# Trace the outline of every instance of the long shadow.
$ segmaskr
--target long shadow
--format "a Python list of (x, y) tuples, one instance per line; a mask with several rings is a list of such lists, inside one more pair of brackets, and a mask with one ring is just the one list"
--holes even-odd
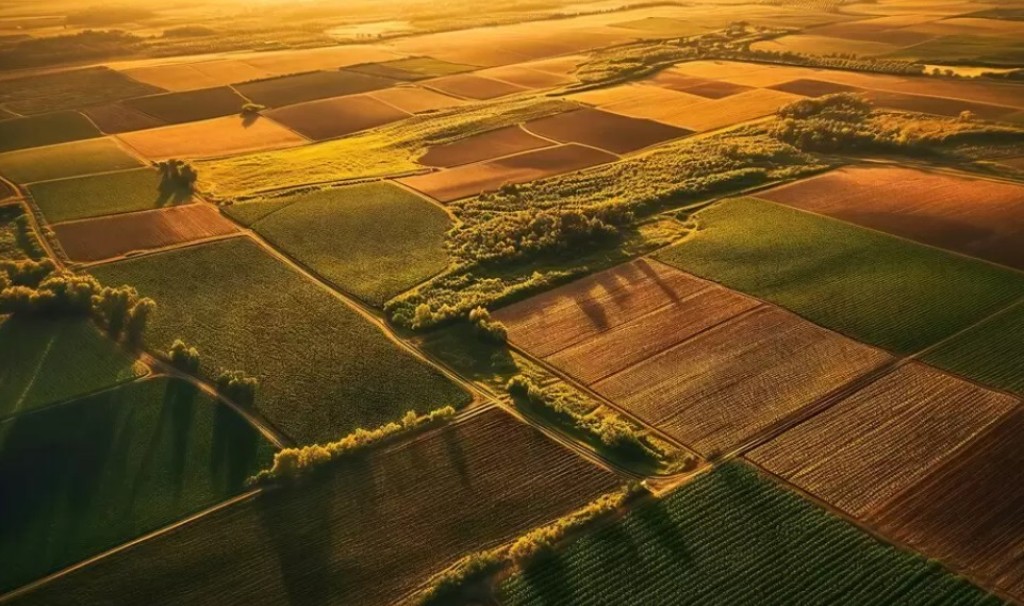
[(190, 200), (192, 196), (192, 192), (190, 188), (183, 185), (174, 179), (167, 168), (162, 168), (161, 177), (156, 191), (157, 195), (154, 205), (157, 209), (169, 205), (174, 206)]
[(574, 603), (575, 590), (573, 584), (569, 582), (566, 565), (558, 556), (542, 556), (536, 561), (531, 563), (521, 574), (523, 583), (532, 589), (531, 593), (537, 597), (536, 603), (548, 606), (566, 606)]
[(213, 427), (210, 465), (213, 476), (222, 482), (222, 487), (231, 493), (243, 488), (246, 479), (255, 471), (259, 453), (260, 435), (248, 422), (222, 402), (218, 401), (213, 403)]
[(682, 299), (651, 266), (646, 260), (642, 259), (637, 262), (636, 266), (664, 292), (673, 303), (677, 303)]
[(244, 128), (248, 128), (257, 121), (260, 117), (259, 113), (249, 112), (241, 114), (241, 124)]
[(472, 481), (467, 462), (467, 459), (462, 442), (459, 438), (457, 428), (453, 427), (442, 429), (442, 437), (449, 464), (456, 473), (461, 485), (467, 488), (471, 487)]
[(166, 387), (158, 426), (160, 434), (167, 436), (170, 447), (169, 458), (169, 470), (174, 481), (176, 495), (181, 493), (185, 469), (187, 463), (189, 439), (194, 426), (198, 388), (190, 383), (176, 379), (168, 379)]

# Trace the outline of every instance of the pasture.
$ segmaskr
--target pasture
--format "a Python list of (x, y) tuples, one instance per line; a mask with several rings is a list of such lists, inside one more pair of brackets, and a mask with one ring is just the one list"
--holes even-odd
[(1024, 537), (1024, 523), (1019, 514), (1024, 498), (1020, 462), (1023, 457), (1020, 436), (1024, 428), (1024, 413), (1018, 408), (969, 445), (956, 457), (934, 471), (912, 491), (907, 491), (868, 520), (879, 527), (885, 535), (906, 543), (927, 556), (939, 559), (953, 568), (1004, 591), (1017, 600), (1024, 599), (1024, 572), (1018, 553)]
[(28, 594), (13, 603), (57, 606), (86, 600), (107, 604), (134, 604), (157, 591), (168, 606), (211, 599), (225, 603), (328, 603), (379, 606), (395, 603), (464, 554), (508, 541), (535, 527), (574, 510), (617, 486), (618, 478), (580, 458), (500, 410), (492, 409), (418, 439), (328, 468), (315, 481), (262, 494), (160, 538), (133, 547)]
[(390, 87), (395, 84), (395, 80), (344, 70), (318, 71), (237, 84), (234, 88), (251, 101), (272, 108), (277, 108), (326, 98), (363, 93)]
[(844, 168), (757, 194), (758, 197), (928, 244), (1024, 270), (1024, 248), (1019, 245), (1024, 235), (1024, 186), (1011, 183), (943, 172), (933, 172), (893, 166), (876, 166), (865, 165)]
[(575, 143), (598, 148), (617, 154), (623, 154), (633, 152), (643, 148), (688, 135), (690, 131), (651, 121), (631, 118), (593, 109), (580, 109), (525, 123), (525, 128), (529, 132), (565, 143)]
[[(444, 270), (449, 261), (445, 248), (445, 235), (453, 223), (445, 211), (417, 195), (387, 181), (289, 195), (272, 201), (275, 211), (249, 225), (275, 246), (342, 290), (378, 308), (387, 300)], [(228, 207), (228, 213), (233, 215), (234, 209), (263, 203), (250, 202)]]
[(5, 531), (0, 539), (0, 555), (6, 563), (0, 591), (13, 588), (170, 523), (241, 491), (247, 477), (269, 463), (272, 446), (253, 428), (223, 404), (217, 403), (189, 384), (176, 379), (154, 378), (0, 422), (0, 485), (4, 493)]
[(205, 158), (294, 147), (308, 143), (306, 139), (270, 119), (262, 117), (245, 117), (234, 115), (225, 117), (120, 134), (118, 138), (141, 155), (151, 160)]
[(524, 131), (520, 126), (510, 126), (471, 136), (449, 143), (428, 148), (424, 154), (416, 160), (420, 165), (435, 167), (450, 167), (487, 160), (498, 157), (532, 150), (553, 145), (553, 143)]
[(761, 477), (746, 466), (731, 464), (707, 473), (661, 499), (641, 505), (620, 519), (582, 536), (558, 554), (500, 583), (500, 602), (508, 606), (520, 606), (573, 603), (581, 605), (663, 603), (669, 595), (673, 604), (728, 605), (746, 603), (893, 603), (921, 605), (944, 600), (958, 604), (996, 604), (1000, 601), (921, 557), (889, 546)]
[(147, 210), (189, 203), (192, 199), (191, 194), (164, 181), (159, 172), (151, 168), (140, 168), (136, 170), (123, 171), (37, 183), (29, 186), (28, 191), (35, 203), (49, 222), (53, 223), (119, 213)]
[(78, 112), (66, 111), (29, 117), (0, 120), (0, 153), (8, 151), (93, 138), (101, 136), (100, 131), (84, 116)]
[(853, 516), (865, 518), (897, 496), (906, 492), (933, 470), (955, 457), (960, 450), (1019, 404), (1018, 400), (1004, 394), (987, 390), (919, 363), (904, 366), (870, 384), (802, 424), (786, 432), (748, 454), (748, 458), (766, 469)]
[(151, 116), (168, 124), (175, 124), (209, 119), (239, 113), (246, 102), (233, 88), (224, 86), (184, 92), (167, 93), (130, 99), (122, 102), (125, 106)]
[(778, 304), (818, 324), (864, 342), (902, 353), (917, 352), (988, 316), (1024, 294), (1024, 280), (1013, 272), (833, 220), (750, 198), (728, 199), (694, 215), (698, 230), (691, 238), (656, 255), (658, 259), (690, 272)]
[(211, 205), (200, 203), (60, 223), (52, 226), (62, 248), (71, 260), (77, 262), (94, 262), (189, 242), (231, 234), (238, 231), (236, 226), (222, 216), (218, 210)]
[(144, 375), (148, 371), (97, 329), (88, 319), (71, 319), (55, 320), (7, 317), (0, 322), (0, 419), (8, 418), (112, 386)]
[(179, 337), (201, 351), (204, 376), (216, 376), (221, 369), (242, 370), (259, 380), (255, 408), (279, 429), (299, 443), (323, 442), (337, 439), (357, 427), (374, 427), (395, 419), (412, 408), (422, 413), (446, 405), (460, 406), (469, 401), (469, 395), (438, 372), (398, 347), (385, 334), (327, 291), (308, 280), (246, 238), (231, 239), (128, 260), (93, 268), (92, 273), (106, 284), (133, 284), (141, 294), (156, 299), (159, 309), (147, 328), (147, 341), (154, 349), (165, 350)]
[(616, 156), (596, 149), (577, 145), (559, 145), (522, 153), (480, 163), (470, 164), (432, 173), (401, 178), (397, 181), (444, 203), (498, 189), (504, 185), (523, 183), (614, 161)]
[(110, 137), (100, 138), (16, 151), (0, 154), (0, 173), (15, 183), (24, 184), (141, 167), (143, 163), (124, 149), (120, 144)]
[(368, 95), (353, 95), (307, 102), (269, 111), (266, 116), (315, 141), (319, 141), (339, 137), (406, 118), (411, 115), (389, 104)]

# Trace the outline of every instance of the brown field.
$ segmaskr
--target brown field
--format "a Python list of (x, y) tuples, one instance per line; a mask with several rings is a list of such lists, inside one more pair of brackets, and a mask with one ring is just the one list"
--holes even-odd
[(919, 363), (911, 363), (882, 378), (747, 455), (754, 462), (851, 515), (863, 518), (908, 489), (1018, 404), (1015, 398), (979, 387)]
[(898, 167), (857, 166), (840, 169), (758, 194), (759, 197), (925, 243), (1020, 269), (1024, 266), (1024, 186), (972, 177)]
[(221, 86), (263, 78), (273, 75), (270, 71), (258, 68), (244, 61), (236, 60), (215, 60), (210, 61), (191, 63), (160, 65), (130, 69), (121, 72), (133, 79), (175, 92), (187, 91)]
[(541, 358), (704, 455), (734, 448), (840, 387), (889, 361), (888, 354), (856, 343), (775, 308), (654, 261), (640, 260), (590, 277), (498, 311), (495, 316), (508, 326), (510, 342)]
[(809, 68), (725, 61), (702, 60), (682, 63), (660, 74), (655, 78), (668, 79), (680, 76), (687, 76), (710, 80), (723, 81), (745, 86), (758, 87), (768, 87), (801, 78), (813, 78), (819, 73), (826, 73), (826, 70), (817, 70)]
[(1007, 84), (995, 82), (978, 82), (966, 80), (949, 80), (927, 77), (908, 77), (840, 71), (817, 70), (809, 77), (868, 89), (947, 98), (1024, 109), (1024, 86), (1017, 84)]
[(458, 74), (424, 81), (423, 86), (435, 89), (443, 93), (471, 99), (484, 100), (496, 98), (522, 92), (529, 89), (517, 85), (470, 74)]
[(125, 132), (165, 126), (166, 122), (144, 113), (117, 103), (84, 109), (83, 113), (92, 120), (101, 131), (107, 134), (116, 134)]
[(426, 153), (416, 161), (422, 165), (434, 167), (449, 167), (492, 159), (498, 157), (550, 146), (554, 143), (528, 133), (518, 126), (511, 126), (471, 136), (451, 143), (429, 148)]
[(390, 46), (375, 44), (351, 44), (309, 49), (274, 52), (254, 52), (244, 56), (244, 60), (253, 67), (279, 75), (295, 74), (319, 70), (331, 70), (359, 64), (382, 62), (398, 59), (408, 56), (409, 54), (398, 52)]
[(277, 108), (317, 100), (362, 93), (388, 88), (396, 84), (396, 80), (350, 71), (337, 70), (333, 71), (321, 71), (256, 81), (236, 85), (235, 89), (252, 101), (273, 108)]
[(519, 64), (488, 69), (476, 72), (479, 76), (509, 83), (522, 87), (535, 90), (552, 88), (572, 83), (575, 79), (567, 75), (558, 74), (527, 67), (528, 64)]
[(137, 251), (151, 250), (197, 240), (230, 234), (238, 231), (236, 226), (211, 205), (199, 203), (147, 211), (137, 212), (56, 224), (52, 226), (62, 247), (71, 260), (78, 262), (91, 262), (115, 258)]
[(874, 56), (892, 53), (902, 48), (900, 44), (877, 41), (873, 41), (806, 34), (798, 34), (785, 36), (772, 40), (766, 40), (753, 43), (750, 48), (755, 51), (782, 52), (790, 52), (811, 55), (850, 54), (861, 56)]
[(832, 24), (807, 30), (807, 33), (811, 35), (862, 41), (883, 43), (903, 47), (915, 45), (933, 39), (935, 35), (920, 31), (893, 27), (874, 23), (857, 22), (851, 23)]
[(592, 148), (569, 144), (545, 148), (486, 162), (471, 164), (428, 174), (403, 178), (398, 181), (440, 201), (446, 202), (495, 190), (506, 184), (518, 184), (613, 161), (617, 157)]
[(955, 117), (964, 111), (970, 111), (980, 118), (987, 120), (1002, 120), (1019, 110), (1015, 108), (984, 104), (958, 99), (925, 96), (885, 91), (866, 91), (865, 96), (873, 102), (876, 106), (891, 109), (925, 113), (943, 116)]
[(631, 118), (595, 109), (581, 109), (529, 122), (525, 126), (527, 130), (541, 136), (567, 143), (577, 143), (602, 149), (619, 154), (627, 153), (690, 134), (688, 130), (648, 120)]
[(654, 120), (668, 124), (675, 124), (685, 118), (687, 109), (690, 105), (704, 101), (703, 97), (673, 90), (659, 86), (640, 84), (628, 84), (605, 89), (601, 89), (570, 95), (570, 99), (595, 105), (606, 111), (631, 117)]
[[(494, 547), (579, 508), (622, 484), (619, 478), (581, 458), (498, 409), (492, 409), (424, 436), (325, 469), (312, 481), (262, 494), (115, 554), (39, 588), (29, 596), (34, 603), (56, 606), (81, 604), (85, 595), (92, 604), (134, 604), (146, 601), (154, 586), (160, 586), (161, 606), (204, 604), (298, 604), (378, 606), (398, 603), (421, 584), (468, 553)], [(124, 584), (127, 577), (153, 580), (153, 584)]]
[(466, 101), (417, 86), (398, 86), (367, 93), (372, 97), (391, 105), (403, 111), (414, 114), (433, 111), (461, 105), (466, 103)]
[(126, 106), (171, 124), (191, 122), (239, 113), (246, 101), (230, 87), (219, 87), (176, 93), (168, 93), (135, 98), (121, 102)]
[(689, 105), (677, 125), (694, 131), (701, 132), (734, 125), (766, 116), (772, 114), (785, 105), (801, 98), (796, 95), (769, 89), (754, 89), (721, 99), (710, 100)]
[(831, 94), (844, 93), (862, 93), (867, 91), (857, 87), (839, 83), (804, 78), (798, 79), (769, 87), (775, 90), (803, 96), (814, 97), (818, 97)]
[(317, 141), (338, 137), (402, 119), (412, 115), (367, 95), (354, 95), (309, 102), (269, 111), (266, 115), (291, 129)]
[(1024, 411), (1017, 409), (966, 448), (961, 454), (934, 472), (912, 490), (908, 490), (868, 520), (890, 538), (904, 542), (928, 556), (942, 561), (960, 572), (967, 573), (979, 581), (1003, 590), (1019, 601), (1024, 601), (1024, 536), (1024, 442)]
[(172, 158), (185, 159), (216, 157), (245, 152), (277, 149), (296, 146), (308, 143), (306, 139), (267, 118), (261, 117), (251, 122), (239, 116), (228, 116), (221, 118), (121, 134), (116, 137), (147, 158), (153, 160)]

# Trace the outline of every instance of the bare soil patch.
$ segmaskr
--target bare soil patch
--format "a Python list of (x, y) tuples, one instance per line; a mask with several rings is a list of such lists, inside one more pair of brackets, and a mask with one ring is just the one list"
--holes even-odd
[(432, 147), (416, 161), (426, 166), (439, 167), (451, 167), (541, 148), (553, 145), (550, 141), (540, 138), (525, 131), (520, 126), (510, 126), (465, 138), (451, 143)]
[(312, 139), (318, 141), (342, 136), (405, 118), (411, 115), (368, 95), (353, 95), (304, 103), (270, 111), (267, 116)]
[(632, 118), (594, 109), (581, 109), (529, 122), (525, 125), (528, 131), (566, 143), (577, 143), (595, 147), (619, 154), (627, 153), (690, 134), (692, 131), (648, 120)]
[(79, 262), (91, 262), (115, 258), (137, 251), (151, 250), (202, 239), (229, 234), (238, 231), (236, 226), (211, 205), (199, 203), (141, 212), (123, 214), (58, 224), (53, 226), (61, 245), (72, 260)]

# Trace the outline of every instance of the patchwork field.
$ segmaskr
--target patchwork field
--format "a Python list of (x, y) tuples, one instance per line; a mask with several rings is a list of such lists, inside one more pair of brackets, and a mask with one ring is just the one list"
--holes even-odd
[(695, 236), (656, 255), (662, 261), (736, 289), (776, 303), (826, 327), (865, 342), (903, 353), (917, 352), (978, 321), (1024, 295), (1024, 280), (1013, 272), (836, 221), (754, 199), (743, 198), (724, 201), (694, 215), (699, 228)]
[(179, 92), (218, 87), (272, 76), (272, 72), (258, 68), (244, 61), (227, 59), (192, 63), (170, 64), (125, 69), (122, 73), (136, 80), (171, 91)]
[(318, 141), (338, 137), (403, 119), (411, 115), (368, 95), (354, 95), (308, 102), (270, 111), (267, 116), (311, 139)]
[[(381, 182), (290, 195), (273, 201), (274, 211), (249, 225), (274, 245), (341, 289), (375, 306), (382, 306), (385, 301), (444, 270), (448, 264), (444, 236), (453, 223), (444, 211), (419, 196), (391, 183)], [(229, 207), (228, 213), (234, 215), (234, 210), (267, 203), (253, 202)]]
[(451, 167), (550, 146), (554, 143), (524, 131), (520, 126), (511, 126), (460, 139), (452, 143), (431, 147), (416, 161), (421, 165), (436, 167)]
[(624, 408), (706, 456), (736, 448), (762, 432), (889, 361), (887, 354), (855, 343), (784, 312), (655, 262), (641, 260), (586, 278), (498, 312), (495, 316), (508, 326), (510, 342), (541, 358)]
[(417, 86), (397, 86), (379, 90), (367, 95), (388, 104), (402, 111), (415, 114), (429, 112), (458, 106), (466, 103), (466, 101)]
[(168, 93), (130, 99), (122, 102), (125, 106), (151, 116), (168, 124), (173, 124), (197, 121), (239, 113), (246, 100), (230, 87), (225, 86), (184, 92)]
[(57, 320), (13, 318), (7, 317), (0, 322), (0, 419), (8, 418), (115, 385), (144, 375), (146, 370), (110, 340), (100, 333), (90, 321), (83, 319)]
[(115, 258), (133, 253), (234, 233), (238, 231), (235, 225), (221, 215), (216, 208), (207, 204), (191, 204), (183, 206), (129, 213), (57, 224), (52, 226), (63, 249), (70, 259), (77, 262), (91, 262)]
[(965, 332), (928, 354), (925, 358), (928, 362), (1001, 389), (1012, 391), (1024, 397), (1024, 306), (1018, 305)]
[(333, 97), (363, 93), (389, 87), (395, 84), (395, 80), (344, 70), (319, 71), (238, 84), (234, 88), (251, 101), (273, 108)]
[(0, 152), (93, 138), (102, 136), (98, 129), (84, 116), (78, 112), (66, 111), (29, 117), (0, 120)]
[(118, 138), (143, 156), (151, 160), (204, 158), (292, 147), (309, 143), (305, 138), (269, 119), (261, 117), (245, 118), (237, 115), (121, 134)]
[(779, 108), (799, 99), (796, 95), (768, 89), (752, 89), (721, 98), (708, 100), (688, 105), (676, 125), (693, 131), (706, 131), (729, 126), (763, 117), (775, 113)]
[(78, 176), (82, 175), (140, 167), (144, 164), (124, 149), (120, 144), (111, 138), (101, 138), (9, 152), (0, 154), (0, 173), (15, 183), (23, 184)]
[(511, 83), (473, 75), (453, 75), (424, 81), (423, 86), (435, 89), (443, 93), (470, 99), (483, 100), (496, 98), (522, 92), (529, 89)]
[(705, 101), (704, 97), (673, 90), (659, 86), (632, 83), (604, 89), (598, 89), (568, 96), (578, 101), (592, 104), (605, 111), (631, 117), (648, 119), (670, 124), (675, 124), (686, 119), (688, 110), (691, 105)]
[(904, 493), (938, 466), (953, 458), (958, 451), (1020, 403), (1015, 398), (985, 389), (918, 363), (913, 363), (898, 369), (747, 455), (754, 462), (851, 515), (862, 518), (885, 506), (892, 498)]
[(573, 510), (617, 486), (618, 478), (579, 458), (499, 410), (491, 410), (417, 440), (330, 469), (322, 478), (295, 488), (265, 493), (158, 539), (134, 547), (37, 590), (14, 603), (60, 605), (88, 601), (107, 604), (133, 604), (147, 595), (160, 594), (167, 604), (190, 604), (210, 598), (225, 603), (326, 603), (374, 606), (394, 603), (462, 555), (507, 541), (534, 527)]
[(916, 555), (891, 547), (766, 480), (748, 468), (734, 464), (711, 471), (660, 500), (640, 506), (617, 521), (581, 537), (556, 556), (511, 577), (500, 586), (501, 603), (510, 606), (560, 604), (659, 604), (671, 595), (671, 604), (731, 605), (745, 603), (848, 603), (925, 604), (945, 601), (958, 604), (996, 604), (1000, 601)]
[(159, 172), (151, 168), (138, 169), (37, 183), (28, 187), (28, 191), (48, 221), (53, 223), (118, 213), (147, 210), (188, 203), (192, 200), (191, 194), (164, 182)]
[(525, 123), (526, 131), (565, 143), (575, 143), (600, 148), (616, 154), (627, 153), (690, 134), (690, 131), (651, 121), (634, 119), (594, 109), (581, 109)]
[(870, 519), (888, 536), (906, 543), (930, 557), (938, 559), (953, 567), (1006, 592), (1019, 601), (1024, 597), (1024, 570), (1019, 555), (1024, 539), (1024, 524), (1018, 512), (1024, 504), (1020, 463), (1024, 458), (1020, 437), (1024, 427), (1024, 412), (1018, 409), (966, 448), (960, 455), (935, 471), (912, 491), (908, 491)]
[(503, 185), (522, 183), (605, 163), (614, 161), (616, 156), (591, 148), (578, 145), (560, 145), (480, 163), (470, 164), (437, 172), (398, 179), (402, 183), (443, 202), (447, 202), (497, 189)]
[(375, 427), (412, 409), (423, 412), (445, 405), (462, 405), (470, 396), (439, 373), (400, 349), (379, 330), (339, 300), (272, 257), (247, 238), (232, 239), (133, 259), (93, 268), (92, 273), (105, 283), (134, 285), (143, 295), (153, 297), (159, 306), (147, 329), (147, 341), (154, 349), (165, 350), (179, 337), (200, 350), (204, 375), (216, 375), (221, 368), (242, 370), (259, 380), (255, 407), (284, 433), (301, 443), (331, 441), (360, 426)]
[(217, 403), (188, 384), (174, 379), (158, 378), (136, 383), (0, 423), (0, 485), (5, 495), (4, 512), (7, 528), (0, 540), (0, 553), (7, 564), (0, 589), (10, 589), (129, 540), (242, 491), (245, 479), (269, 463), (272, 447), (259, 433), (227, 407)]
[(506, 82), (530, 89), (537, 90), (559, 87), (576, 81), (577, 80), (566, 72), (572, 70), (549, 70), (544, 62), (529, 62), (521, 64), (492, 68), (476, 72), (479, 76)]
[(411, 57), (378, 63), (373, 63), (351, 66), (347, 70), (395, 80), (413, 81), (450, 75), (475, 70), (476, 66), (448, 62), (425, 56), (420, 57)]
[(85, 109), (82, 113), (86, 115), (103, 133), (114, 134), (164, 126), (166, 122), (132, 108), (119, 103), (106, 104)]
[(943, 248), (1024, 270), (1024, 247), (1019, 245), (1024, 237), (1024, 186), (963, 175), (924, 171), (892, 166), (857, 166), (844, 168), (758, 194), (759, 197)]
[(809, 34), (787, 35), (774, 40), (756, 42), (751, 45), (751, 50), (784, 53), (795, 53), (813, 55), (829, 55), (838, 54), (862, 56), (872, 56), (892, 54), (900, 49), (899, 42), (909, 45), (914, 43), (915, 39), (886, 42), (834, 37)]
[(103, 104), (118, 100), (164, 92), (160, 89), (134, 80), (105, 67), (94, 67), (5, 79), (0, 91), (0, 104), (11, 110), (23, 115), (32, 115)]

